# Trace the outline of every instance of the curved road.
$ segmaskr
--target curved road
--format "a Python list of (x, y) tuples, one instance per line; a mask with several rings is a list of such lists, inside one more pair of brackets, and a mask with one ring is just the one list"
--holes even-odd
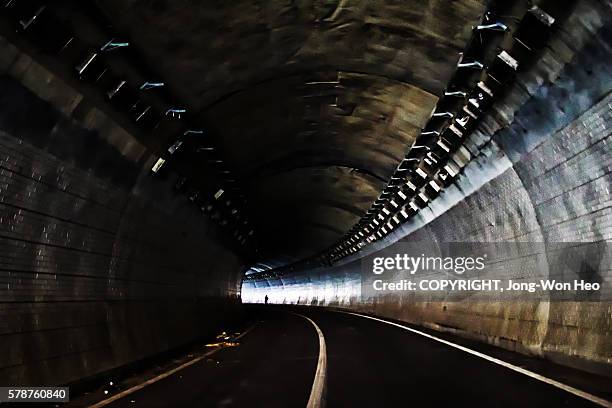
[[(240, 341), (240, 346), (224, 349), (157, 382), (106, 405), (111, 407), (293, 407), (318, 406), (317, 392), (312, 390), (315, 374), (323, 356), (324, 373), (319, 372), (323, 384), (321, 406), (332, 407), (429, 407), (456, 406), (489, 407), (592, 407), (601, 405), (526, 375), (444, 343), (383, 322), (349, 314), (308, 308), (297, 309), (299, 315), (285, 309), (271, 307), (254, 309), (258, 324)], [(324, 356), (319, 355), (321, 339), (317, 332), (317, 326), (324, 338)]]

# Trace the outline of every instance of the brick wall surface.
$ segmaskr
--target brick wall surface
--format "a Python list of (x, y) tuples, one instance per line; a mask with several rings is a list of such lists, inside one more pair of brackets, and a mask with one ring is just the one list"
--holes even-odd
[[(608, 66), (612, 53), (612, 36), (605, 22), (610, 20), (610, 8), (584, 0), (543, 52), (541, 59), (531, 71), (521, 74), (504, 99), (498, 101), (466, 144), (475, 156), (455, 185), (448, 188), (426, 208), (383, 240), (330, 268), (296, 272), (277, 279), (247, 281), (243, 287), (243, 296), (257, 302), (267, 293), (272, 302), (323, 305), (355, 309), (454, 332), (515, 350), (550, 358), (558, 362), (612, 376), (612, 304), (608, 301), (557, 302), (553, 301), (479, 301), (477, 296), (458, 302), (427, 302), (414, 300), (411, 294), (366, 295), (361, 289), (361, 257), (381, 250), (398, 240), (434, 242), (483, 242), (522, 241), (542, 243), (543, 271), (553, 278), (567, 269), (566, 260), (555, 248), (555, 242), (575, 242), (612, 241), (612, 152), (610, 148), (612, 123), (612, 83)], [(612, 284), (611, 266), (600, 263), (593, 276), (608, 285)], [(509, 276), (522, 275), (509, 259), (501, 263)], [(580, 265), (576, 265), (575, 274), (581, 275)]]
[[(148, 173), (151, 163), (143, 152), (134, 155), (134, 144), (126, 133), (100, 112), (96, 111), (100, 132), (94, 127), (85, 128), (54, 103), (71, 104), (78, 96), (60, 98), (41, 84), (33, 81), (27, 89), (13, 75), (0, 76), (0, 342), (4, 351), (0, 354), (0, 385), (61, 384), (84, 378), (186, 343), (211, 332), (237, 301), (238, 285), (243, 266), (240, 260), (215, 238), (218, 233), (197, 208), (184, 197), (173, 192), (171, 180), (154, 179)], [(67, 89), (54, 82), (52, 88), (62, 93)], [(105, 137), (112, 138), (116, 146), (107, 144)], [(39, 66), (29, 64), (32, 70), (41, 70)]]
[[(427, 224), (403, 238), (417, 242), (481, 242), (522, 241), (538, 243), (612, 241), (612, 152), (610, 148), (612, 123), (612, 93), (608, 95), (561, 130), (553, 134), (513, 166)], [(361, 263), (357, 260), (329, 270), (308, 272), (285, 277), (281, 280), (253, 283), (256, 287), (242, 289), (256, 302), (267, 293), (273, 302), (310, 304), (346, 307), (455, 332), (515, 350), (550, 358), (558, 362), (597, 372), (609, 374), (609, 365), (612, 360), (612, 305), (609, 301), (576, 302), (522, 301), (487, 302), (478, 301), (477, 297), (461, 302), (425, 302), (412, 300), (410, 295), (387, 294), (366, 298), (361, 293)], [(564, 262), (560, 254), (550, 249), (542, 254), (547, 257), (548, 275), (554, 279), (562, 270), (559, 263)], [(514, 270), (511, 261), (503, 261), (507, 276), (519, 278), (526, 272)], [(599, 272), (604, 283), (612, 285), (612, 275), (609, 265)]]

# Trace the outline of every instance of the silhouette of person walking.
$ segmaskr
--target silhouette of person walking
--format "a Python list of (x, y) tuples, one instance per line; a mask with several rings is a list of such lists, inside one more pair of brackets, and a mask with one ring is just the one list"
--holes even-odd
[(266, 294), (264, 300), (266, 305), (267, 303), (268, 305), (268, 299), (269, 299), (267, 295)]

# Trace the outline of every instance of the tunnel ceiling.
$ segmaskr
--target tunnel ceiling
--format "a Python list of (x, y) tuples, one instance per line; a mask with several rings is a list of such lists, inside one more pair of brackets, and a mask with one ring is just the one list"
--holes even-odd
[(356, 223), (374, 201), (428, 119), (456, 66), (457, 61), (485, 7), (484, 0), (359, 1), (146, 1), (100, 0), (95, 3), (118, 31), (124, 33), (146, 62), (183, 103), (219, 135), (224, 158), (235, 171), (247, 194), (251, 215), (256, 224), (261, 260), (273, 265), (303, 258), (331, 246)]

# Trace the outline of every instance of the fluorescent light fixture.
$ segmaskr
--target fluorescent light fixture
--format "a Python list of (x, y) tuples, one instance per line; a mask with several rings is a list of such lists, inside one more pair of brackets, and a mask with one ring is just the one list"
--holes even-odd
[[(466, 115), (456, 119), (456, 123), (463, 127), (464, 128), (466, 128), (468, 123), (472, 119), (470, 115), (466, 114)], [(455, 133), (457, 134), (456, 131)]]
[(546, 25), (550, 27), (555, 21), (555, 19), (540, 8), (539, 7), (534, 5), (530, 8), (529, 12), (533, 15), (539, 20)]
[(185, 113), (186, 113), (186, 109), (180, 108), (169, 108), (165, 113), (166, 116), (169, 116), (173, 118), (181, 119), (181, 115)]
[(97, 57), (97, 53), (91, 53), (86, 60), (75, 68), (79, 75), (82, 75), (83, 73), (87, 68), (95, 59)]
[(444, 168), (451, 177), (455, 177), (458, 173), (454, 167), (449, 164), (445, 166), (444, 167)]
[(483, 64), (477, 61), (474, 61), (472, 62), (463, 63), (463, 62), (458, 63), (457, 67), (460, 68), (465, 68), (482, 69), (484, 68)]
[(176, 142), (171, 145), (168, 149), (169, 154), (173, 154), (182, 146), (183, 142), (181, 140), (177, 140)]
[(202, 130), (188, 130), (184, 132), (183, 135), (194, 134), (202, 134), (205, 132)]
[(151, 106), (146, 106), (136, 118), (136, 122), (140, 121), (151, 109)]
[(434, 117), (443, 117), (452, 118), (455, 116), (450, 112), (438, 112), (440, 113), (435, 113), (431, 116)]
[(477, 85), (479, 89), (486, 93), (491, 97), (493, 97), (493, 93), (490, 88), (486, 86), (486, 84), (482, 81), (480, 81)]
[(454, 91), (448, 92), (447, 90), (444, 94), (444, 96), (451, 96), (464, 97), (467, 95), (466, 92), (460, 91)]
[(449, 128), (457, 137), (462, 138), (463, 136), (463, 132), (458, 129), (454, 124), (451, 124), (449, 127)]
[(494, 22), (496, 23), (479, 25), (474, 29), (477, 30), (485, 30), (502, 31), (506, 31), (509, 29), (508, 28), (504, 23), (500, 22)]
[(518, 69), (518, 61), (515, 59), (508, 53), (504, 50), (498, 56), (501, 60), (513, 69), (516, 70)]
[(442, 140), (438, 140), (436, 144), (441, 148), (448, 153), (450, 152), (450, 148), (445, 144), (444, 144)]
[(166, 85), (162, 82), (146, 82), (141, 85), (140, 90), (149, 90), (151, 89), (165, 86)]
[(467, 105), (463, 107), (463, 111), (470, 115), (473, 119), (477, 119), (478, 117), (477, 115), (470, 111), (468, 105)]
[(127, 47), (129, 46), (129, 42), (117, 42), (113, 39), (109, 41), (99, 49), (102, 51), (109, 51), (120, 48)]
[(128, 81), (123, 80), (118, 83), (118, 84), (115, 88), (108, 92), (107, 93), (108, 98), (111, 99), (117, 94), (120, 90), (127, 82)]
[(156, 162), (152, 168), (152, 172), (155, 173), (156, 173), (161, 169), (165, 162), (166, 161), (162, 158), (159, 158)]

